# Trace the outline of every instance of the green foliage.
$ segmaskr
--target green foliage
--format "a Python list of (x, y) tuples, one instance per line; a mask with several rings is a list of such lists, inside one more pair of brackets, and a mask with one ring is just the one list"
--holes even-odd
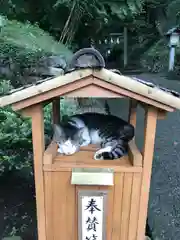
[(133, 20), (135, 16), (141, 13), (143, 9), (144, 0), (138, 0), (118, 1), (96, 0), (82, 0), (84, 1), (79, 0), (75, 1), (76, 0), (57, 0), (53, 7), (56, 12), (60, 12), (62, 8), (66, 8), (68, 13), (63, 31), (61, 33), (60, 39), (64, 44), (72, 43), (74, 39), (78, 39), (77, 35), (85, 36), (86, 36), (87, 32), (89, 33), (89, 37), (93, 38), (97, 38), (97, 34), (110, 24), (111, 24), (112, 20), (127, 21)]
[[(144, 67), (150, 71), (153, 72), (157, 72), (166, 71), (167, 73), (169, 61), (169, 48), (167, 45), (167, 41), (164, 41), (164, 39), (161, 39), (148, 49), (141, 58), (141, 62), (143, 66)], [(180, 48), (177, 48), (176, 51), (176, 59), (177, 61), (175, 62), (176, 68), (179, 64), (178, 59), (180, 59)], [(178, 69), (179, 71), (179, 68)]]
[(0, 175), (7, 173), (9, 171), (19, 170), (23, 169), (26, 174), (32, 175), (32, 167), (31, 163), (32, 153), (31, 126), (30, 119), (24, 119), (17, 113), (13, 112), (11, 108), (7, 108), (0, 108)]
[[(6, 66), (10, 65), (8, 78), (10, 78), (15, 86), (16, 86), (20, 78), (23, 74), (23, 69), (31, 67), (36, 67), (38, 62), (39, 62), (40, 58), (47, 56), (54, 55), (60, 55), (64, 57), (68, 61), (72, 57), (72, 52), (66, 47), (63, 44), (56, 41), (49, 34), (38, 27), (38, 25), (33, 25), (29, 23), (22, 23), (18, 21), (14, 20), (8, 20), (7, 18), (3, 18), (4, 22), (0, 32), (0, 45), (1, 59), (5, 59), (2, 61), (6, 62)], [(24, 78), (24, 82), (26, 82)], [(5, 76), (0, 76), (1, 77)]]
[[(28, 118), (23, 118), (19, 113), (15, 112), (9, 107), (0, 108), (0, 175), (5, 174), (10, 171), (21, 171), (21, 175), (27, 178), (33, 176), (32, 163), (32, 141), (31, 120)], [(51, 103), (44, 108), (44, 114), (45, 136), (46, 144), (48, 144), (50, 139), (52, 135), (52, 131), (51, 116), (52, 108)], [(70, 115), (74, 113), (76, 109), (75, 105), (70, 106), (66, 100), (62, 98), (61, 103), (61, 116), (66, 115)], [(0, 84), (0, 92), (6, 93), (11, 87), (9, 83), (3, 80)]]
[(158, 72), (162, 70), (165, 66), (163, 65), (167, 65), (168, 62), (166, 63), (168, 56), (168, 48), (163, 41), (164, 40), (161, 40), (157, 42), (146, 51), (141, 58), (141, 63), (144, 68), (152, 72)]
[[(58, 55), (63, 55), (68, 58), (72, 56), (72, 55), (71, 51), (67, 49), (64, 45), (55, 41), (52, 36), (51, 36), (47, 33), (38, 27), (38, 25), (33, 25), (27, 22), (28, 23), (22, 23), (15, 20), (11, 20), (11, 21), (6, 19), (5, 21), (5, 25), (2, 27), (0, 35), (1, 46), (1, 50), (5, 55), (9, 49), (9, 53), (12, 53), (20, 55), (35, 54), (39, 53), (41, 55), (47, 55), (51, 54)], [(18, 47), (18, 51), (14, 51), (13, 46)], [(9, 45), (8, 49), (7, 50), (6, 46)]]

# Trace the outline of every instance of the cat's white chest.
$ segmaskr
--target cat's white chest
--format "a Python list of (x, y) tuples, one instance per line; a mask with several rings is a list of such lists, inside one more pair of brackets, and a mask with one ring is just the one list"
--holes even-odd
[(89, 134), (90, 134), (91, 142), (93, 144), (100, 144), (102, 141), (102, 139), (99, 135), (99, 131), (97, 130), (91, 130)]

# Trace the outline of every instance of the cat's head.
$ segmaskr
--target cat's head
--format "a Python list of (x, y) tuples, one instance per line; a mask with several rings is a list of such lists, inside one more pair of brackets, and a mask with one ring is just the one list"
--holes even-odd
[(58, 145), (58, 152), (67, 155), (71, 155), (78, 151), (83, 140), (82, 137), (83, 132), (83, 128), (79, 129), (78, 129), (75, 127), (70, 125), (64, 126), (58, 125), (54, 125), (54, 134), (53, 139)]

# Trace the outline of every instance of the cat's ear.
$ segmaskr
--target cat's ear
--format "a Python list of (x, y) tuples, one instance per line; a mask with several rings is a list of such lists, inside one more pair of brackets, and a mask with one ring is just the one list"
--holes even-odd
[(60, 125), (54, 124), (54, 132), (53, 139), (55, 142), (59, 142), (61, 138), (62, 137), (64, 132), (62, 126)]

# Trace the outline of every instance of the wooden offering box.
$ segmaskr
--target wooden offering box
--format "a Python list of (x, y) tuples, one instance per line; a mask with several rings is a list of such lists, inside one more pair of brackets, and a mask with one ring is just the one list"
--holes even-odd
[[(36, 197), (38, 232), (38, 240), (44, 240), (144, 240), (149, 194), (156, 128), (157, 119), (164, 119), (166, 112), (172, 112), (176, 109), (180, 109), (180, 95), (176, 92), (159, 87), (149, 82), (145, 82), (141, 80), (120, 75), (110, 70), (105, 69), (102, 56), (96, 51), (86, 49), (74, 55), (71, 65), (73, 70), (70, 72), (58, 77), (39, 82), (34, 85), (15, 90), (6, 96), (0, 98), (0, 107), (11, 105), (13, 109), (32, 119), (32, 130), (34, 161), (34, 169), (36, 192)], [(93, 159), (93, 155), (98, 146), (90, 146), (83, 148), (77, 153), (71, 156), (62, 156), (57, 153), (57, 145), (53, 141), (46, 149), (44, 138), (44, 117), (43, 108), (45, 104), (52, 103), (53, 109), (52, 117), (53, 123), (59, 123), (60, 117), (60, 96), (84, 98), (82, 97), (109, 98), (125, 98), (129, 99), (129, 117), (128, 121), (136, 128), (136, 112), (138, 105), (144, 108), (144, 147), (141, 153), (136, 146), (136, 136), (129, 144), (128, 155), (117, 160), (111, 161), (98, 161)], [(95, 63), (89, 64), (89, 59), (93, 59)], [(84, 57), (88, 55), (87, 64)], [(79, 69), (82, 61), (83, 69)], [(89, 68), (90, 64), (93, 68)]]
[[(78, 194), (81, 190), (94, 191), (98, 190), (107, 191), (107, 210), (106, 221), (104, 226), (106, 230), (106, 239), (136, 239), (139, 213), (139, 205), (141, 185), (142, 175), (142, 156), (135, 146), (133, 142), (130, 145), (131, 157), (127, 156), (115, 161), (98, 161), (93, 159), (93, 155), (96, 147), (92, 146), (83, 149), (79, 152), (72, 156), (62, 156), (57, 153), (57, 147), (55, 143), (51, 143), (45, 152), (44, 157), (44, 168), (45, 190), (45, 198), (47, 226), (47, 233), (48, 239), (61, 239), (61, 235), (65, 239), (77, 240), (82, 238), (78, 238)], [(91, 182), (87, 185), (83, 182), (79, 185), (75, 184), (71, 184), (73, 168), (99, 169), (99, 177), (104, 177), (100, 170), (108, 169), (112, 169), (114, 173), (113, 176), (113, 186), (106, 186), (100, 181), (99, 183), (98, 178), (95, 186)], [(85, 177), (84, 181), (88, 181), (88, 177), (90, 177), (87, 173), (83, 173)], [(108, 176), (106, 176), (106, 184), (108, 184)], [(139, 162), (138, 166), (132, 165)]]

